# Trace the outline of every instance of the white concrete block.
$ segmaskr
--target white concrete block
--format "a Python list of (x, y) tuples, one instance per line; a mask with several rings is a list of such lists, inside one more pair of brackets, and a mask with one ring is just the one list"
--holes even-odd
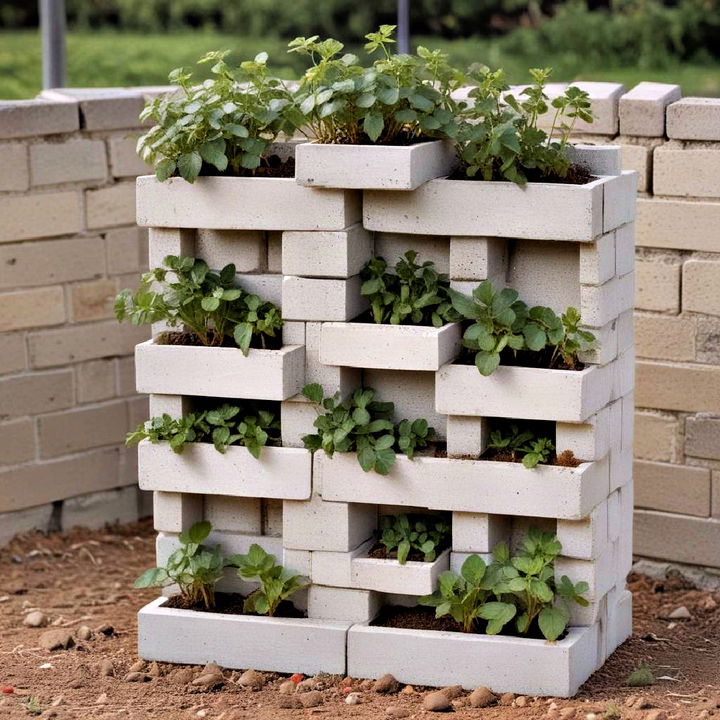
[(346, 552), (356, 547), (375, 532), (377, 525), (377, 511), (375, 506), (340, 502), (326, 502), (314, 495), (310, 500), (301, 502), (287, 501), (283, 504), (283, 544), (285, 548), (295, 549)]
[(287, 401), (281, 402), (280, 407), (281, 429), (281, 439), (283, 447), (304, 447), (302, 437), (315, 432), (314, 424), (319, 412), (315, 405), (299, 395)]
[[(681, 89), (679, 85), (649, 82), (641, 82), (622, 96), (619, 101), (620, 134), (627, 135), (654, 137), (663, 137), (665, 132), (666, 107), (681, 98)], [(668, 122), (668, 132), (670, 132), (670, 127)]]
[(603, 553), (592, 560), (586, 560), (560, 556), (555, 560), (555, 578), (559, 581), (562, 576), (566, 575), (575, 583), (583, 581), (588, 583), (589, 589), (585, 596), (589, 600), (599, 600), (615, 585), (616, 575), (615, 563), (616, 559), (615, 545), (608, 544)]
[(511, 530), (511, 521), (507, 516), (499, 515), (491, 515), (484, 513), (474, 513), (452, 512), (452, 551), (474, 553), (489, 553), (501, 542), (509, 542)]
[(591, 560), (599, 556), (607, 550), (608, 544), (608, 503), (605, 501), (600, 503), (593, 509), (588, 517), (579, 521), (558, 520), (556, 532), (558, 540), (562, 543), (562, 556), (580, 559)]
[(604, 630), (606, 625), (607, 603), (608, 594), (597, 600), (591, 600), (587, 606), (582, 606), (576, 603), (572, 603), (568, 606), (562, 601), (558, 601), (558, 605), (564, 605), (569, 612), (569, 618), (568, 625), (572, 627), (588, 627), (598, 624), (603, 626), (600, 630)]
[(163, 260), (167, 255), (182, 256), (193, 256), (195, 252), (195, 229), (163, 228), (150, 228), (148, 235), (149, 266), (151, 269), (163, 266)]
[(284, 345), (305, 345), (306, 341), (305, 327), (305, 323), (300, 321), (283, 321), (282, 334)]
[(137, 225), (152, 227), (258, 230), (341, 230), (361, 220), (361, 198), (359, 193), (341, 190), (320, 190), (299, 186), (293, 178), (264, 178), (223, 176), (198, 178), (192, 185), (180, 178), (173, 178), (160, 184), (154, 176), (142, 176), (137, 179)]
[(669, 138), (674, 139), (706, 141), (720, 141), (720, 103), (717, 98), (703, 97), (692, 97), (679, 99), (679, 92), (677, 102), (674, 102), (667, 107), (667, 134)]
[(361, 280), (358, 274), (346, 279), (324, 279), (289, 276), (283, 276), (283, 317), (292, 320), (323, 321), (348, 321), (362, 314), (369, 306), (367, 299), (360, 295)]
[(448, 323), (439, 328), (419, 326), (365, 323), (322, 323), (319, 358), (324, 365), (397, 370), (434, 371), (442, 365), (453, 360), (461, 350), (461, 323)]
[(618, 356), (618, 331), (619, 319), (614, 319), (600, 327), (583, 326), (595, 335), (595, 349), (578, 353), (578, 359), (585, 364), (590, 364), (605, 365), (613, 361)]
[(296, 146), (296, 181), (301, 185), (329, 188), (345, 188), (399, 190), (412, 190), (429, 180), (450, 174), (460, 163), (453, 145), (450, 141), (433, 140), (404, 146), (366, 144), (362, 145), (340, 144), (301, 143)]
[(323, 621), (301, 618), (275, 618), (247, 615), (231, 615), (174, 609), (162, 607), (166, 599), (159, 598), (144, 607), (138, 614), (139, 654), (144, 660), (199, 665), (214, 661), (222, 667), (238, 669), (251, 667), (259, 670), (287, 673), (300, 672), (310, 676), (321, 672), (346, 675), (346, 633), (352, 623), (341, 621)]
[(608, 604), (607, 643), (607, 650), (608, 656), (614, 652), (622, 643), (632, 635), (632, 592), (625, 590), (619, 593), (615, 602)]
[(308, 617), (313, 619), (336, 620), (342, 620), (356, 622), (364, 622), (372, 620), (378, 613), (380, 609), (380, 598), (377, 593), (367, 590), (330, 587), (313, 584), (309, 589), (308, 596)]
[(203, 495), (166, 492), (153, 492), (153, 517), (155, 530), (173, 533), (179, 533), (189, 529), (194, 524), (203, 519)]
[(149, 414), (151, 418), (167, 414), (174, 418), (178, 418), (190, 411), (190, 397), (179, 395), (169, 395), (151, 394), (149, 397)]
[(621, 151), (620, 146), (612, 145), (596, 145), (580, 143), (572, 143), (566, 146), (567, 155), (572, 162), (584, 166), (595, 176), (614, 176), (621, 174)]
[(282, 273), (282, 233), (277, 231), (266, 232), (267, 244), (267, 269), (269, 273)]
[(509, 182), (478, 182), (463, 180), (432, 180), (409, 194), (367, 190), (363, 202), (364, 228), (375, 231), (458, 236), (482, 236), (553, 240), (590, 241), (602, 232), (603, 186), (622, 179), (617, 177), (604, 177), (583, 185), (533, 183), (521, 187)]
[(281, 538), (283, 530), (283, 501), (276, 499), (266, 498), (262, 500), (263, 512), (263, 534), (277, 538)]
[(205, 499), (204, 519), (210, 522), (214, 530), (253, 534), (258, 535), (262, 534), (262, 510), (260, 498), (213, 495), (208, 494)]
[(493, 558), (491, 553), (480, 553), (460, 552), (452, 551), (450, 554), (450, 570), (457, 575), (461, 574), (461, 570), (464, 563), (470, 556), (475, 554), (480, 556), (486, 564), (490, 564), (492, 562)]
[(361, 373), (359, 369), (339, 366), (324, 365), (320, 363), (319, 357), (322, 329), (322, 324), (317, 322), (307, 322), (306, 327), (306, 350), (305, 383), (319, 383), (323, 387), (325, 396), (331, 396), (338, 392), (345, 396), (362, 385)]
[(615, 274), (620, 277), (633, 272), (635, 265), (635, 223), (632, 222), (625, 225), (618, 227), (615, 232), (615, 243), (616, 263)]
[(282, 233), (282, 274), (309, 277), (346, 278), (357, 275), (373, 254), (374, 244), (373, 236), (358, 223), (341, 231), (290, 231)]
[(266, 263), (266, 247), (265, 234), (261, 231), (247, 231), (198, 229), (195, 241), (194, 256), (203, 259), (212, 269), (220, 269), (226, 265), (231, 263), (235, 265), (237, 273), (244, 273), (257, 272), (263, 269)]
[(211, 443), (189, 443), (180, 454), (173, 452), (167, 443), (154, 444), (144, 439), (138, 447), (138, 478), (140, 489), (147, 490), (241, 497), (261, 497), (299, 500), (309, 498), (311, 493), (311, 452), (298, 448), (268, 446), (263, 448), (259, 459), (255, 459), (245, 447), (233, 445), (227, 448), (224, 454), (219, 453)]
[(631, 170), (624, 170), (621, 175), (617, 176), (605, 185), (604, 192), (603, 231), (606, 233), (628, 223), (632, 222), (635, 218), (638, 174)]
[(282, 275), (278, 274), (238, 274), (236, 277), (238, 284), (247, 292), (256, 295), (264, 301), (268, 301), (282, 308), (283, 299), (282, 290)]
[(621, 522), (620, 497), (623, 488), (617, 488), (608, 498), (607, 504), (608, 510), (608, 541), (612, 543), (616, 542), (620, 536)]
[(362, 543), (351, 551), (343, 552), (312, 551), (312, 578), (314, 583), (327, 586), (353, 587), (352, 566), (353, 558), (365, 556), (375, 544), (374, 538)]
[(508, 260), (508, 252), (507, 243), (503, 238), (495, 237), (468, 237), (456, 236), (450, 238), (450, 278), (454, 280), (469, 280), (480, 281), (489, 278), (495, 286), (504, 287), (507, 272)]
[(622, 435), (621, 448), (632, 448), (634, 443), (634, 393), (632, 392), (623, 397), (621, 401), (622, 425)]
[(150, 340), (135, 346), (136, 386), (138, 392), (172, 395), (189, 395), (231, 398), (249, 398), (265, 400), (284, 400), (300, 392), (304, 383), (304, 347), (296, 345), (286, 345), (278, 350), (250, 349), (246, 357), (239, 348), (166, 345)]
[(474, 365), (459, 365), (447, 364), (436, 373), (435, 390), (435, 404), (438, 412), (450, 415), (466, 415), (582, 422), (608, 403), (612, 387), (607, 377), (607, 373), (596, 366), (590, 366), (580, 371), (551, 370), (513, 366), (499, 366), (491, 376), (482, 376)]
[[(618, 103), (625, 90), (623, 84), (608, 82), (586, 81), (575, 81), (570, 84), (586, 92), (590, 98), (594, 118), (592, 124), (579, 119), (575, 124), (574, 131), (578, 133), (586, 133), (610, 135), (615, 135), (618, 130)], [(553, 93), (548, 93), (552, 100)]]
[(593, 415), (584, 423), (566, 423), (560, 422), (556, 423), (556, 435), (555, 444), (558, 454), (566, 450), (571, 450), (576, 457), (583, 460), (599, 460), (607, 455), (610, 449), (612, 435), (610, 425), (610, 414), (608, 408), (603, 408), (597, 413)]
[(622, 313), (634, 307), (634, 271), (621, 277), (616, 277), (600, 285), (582, 285), (580, 289), (580, 310), (583, 324), (592, 327), (601, 327), (615, 319)]
[(589, 285), (601, 285), (615, 276), (616, 267), (615, 246), (615, 231), (599, 236), (594, 243), (581, 243), (579, 247), (580, 258), (579, 275), (579, 283)]
[(622, 353), (632, 347), (634, 336), (634, 318), (632, 308), (619, 315), (617, 323), (618, 353)]
[(289, 549), (283, 548), (282, 561), (282, 565), (287, 569), (289, 569), (308, 578), (312, 578), (312, 554), (310, 551)]
[(479, 512), (492, 514), (573, 519), (582, 519), (609, 494), (608, 460), (582, 464), (575, 468), (541, 465), (532, 470), (526, 469), (521, 463), (465, 460), (416, 456), (412, 461), (400, 455), (386, 477), (372, 472), (365, 473), (359, 465), (354, 453), (336, 453), (331, 460), (321, 453), (314, 455), (314, 478), (319, 479), (322, 495), (326, 501), (348, 503), (367, 503), (463, 512)]
[(479, 458), (485, 450), (489, 438), (490, 426), (487, 418), (455, 415), (448, 415), (447, 420), (447, 454), (449, 458)]
[(631, 348), (619, 355), (616, 361), (609, 366), (613, 369), (613, 379), (612, 400), (621, 399), (631, 393), (634, 387), (635, 363), (635, 357), (634, 348)]
[(387, 261), (389, 268), (393, 269), (395, 265), (409, 249), (415, 250), (418, 255), (416, 262), (421, 263), (429, 261), (433, 263), (437, 272), (443, 274), (449, 274), (449, 239), (443, 235), (384, 233), (375, 233), (375, 256), (383, 258)]
[(83, 527), (91, 529), (98, 529), (113, 523), (122, 523), (137, 522), (139, 515), (139, 493), (136, 486), (132, 485), (122, 488), (89, 493), (65, 499), (62, 508), (62, 527), (65, 531), (75, 527)]
[[(567, 697), (574, 695), (595, 668), (597, 652), (597, 628), (571, 628), (566, 637), (554, 644), (535, 639), (421, 630), (411, 630), (355, 624), (348, 632), (348, 674), (354, 677), (375, 677), (382, 672), (390, 672), (402, 683), (440, 687), (458, 684), (469, 690), (482, 683), (496, 692), (512, 692), (525, 695), (549, 695)], [(382, 658), (382, 668), (378, 669), (378, 658)]]
[(403, 566), (396, 560), (365, 557), (356, 557), (351, 560), (351, 568), (353, 587), (393, 594), (408, 594), (418, 596), (433, 593), (437, 587), (437, 579), (441, 572), (449, 570), (450, 564), (450, 549), (445, 549), (433, 562), (407, 561)]

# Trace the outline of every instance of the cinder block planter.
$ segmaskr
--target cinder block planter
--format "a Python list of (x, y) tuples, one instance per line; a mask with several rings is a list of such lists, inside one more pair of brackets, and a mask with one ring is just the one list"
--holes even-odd
[(449, 569), (450, 565), (450, 549), (445, 549), (433, 562), (407, 561), (403, 566), (396, 560), (365, 557), (356, 557), (351, 560), (351, 570), (353, 587), (387, 593), (419, 596), (434, 592), (437, 586), (437, 579), (440, 573)]
[(528, 695), (572, 696), (595, 669), (597, 658), (598, 628), (571, 628), (565, 638), (555, 643), (533, 639), (448, 632), (389, 628), (358, 624), (350, 628), (348, 635), (348, 674), (354, 677), (374, 677), (390, 672), (402, 683), (440, 687), (458, 684), (469, 690), (483, 684), (498, 693), (507, 692)]
[(544, 465), (528, 470), (520, 463), (453, 459), (417, 456), (412, 460), (399, 455), (388, 476), (362, 470), (354, 453), (336, 453), (332, 459), (317, 451), (313, 460), (314, 478), (324, 500), (330, 501), (428, 508), (438, 510), (566, 519), (582, 519), (609, 494), (608, 460), (584, 463), (574, 468)]
[(262, 400), (284, 400), (298, 393), (304, 384), (305, 347), (298, 345), (287, 345), (278, 350), (251, 349), (246, 357), (239, 348), (166, 345), (150, 340), (136, 346), (135, 353), (137, 391), (143, 393), (238, 398), (250, 398)]
[(392, 190), (413, 190), (429, 180), (450, 174), (460, 163), (452, 143), (436, 140), (406, 146), (390, 145), (356, 145), (301, 143), (296, 146), (296, 180), (299, 185), (329, 188), (346, 188)]
[(359, 194), (342, 190), (307, 188), (297, 184), (294, 178), (199, 177), (193, 185), (180, 178), (173, 178), (161, 183), (153, 176), (142, 176), (137, 179), (137, 222), (139, 226), (158, 227), (256, 230), (341, 230), (361, 219), (361, 200)]
[(587, 242), (615, 227), (612, 223), (622, 219), (611, 214), (603, 218), (603, 198), (605, 193), (619, 184), (624, 190), (626, 186), (622, 176), (604, 176), (583, 185), (548, 183), (528, 183), (524, 188), (508, 182), (492, 182), (438, 179), (430, 181), (411, 193), (368, 191), (363, 196), (364, 228), (373, 231), (451, 236), (483, 236)]
[(435, 371), (458, 355), (461, 347), (461, 327), (459, 323), (449, 323), (439, 328), (429, 327), (366, 323), (324, 323), (322, 327), (319, 354), (320, 362), (327, 365), (364, 368), (424, 371)]
[(499, 417), (546, 420), (566, 422), (582, 422), (606, 405), (611, 399), (612, 388), (606, 368), (591, 365), (580, 371), (554, 370), (501, 365), (489, 376), (482, 376), (474, 365), (447, 364), (436, 373), (435, 394), (437, 412), (452, 415)]
[(308, 675), (314, 675), (321, 672), (344, 675), (346, 670), (346, 635), (351, 623), (347, 621), (336, 621), (232, 615), (175, 609), (163, 607), (166, 598), (157, 598), (138, 612), (138, 655), (145, 660), (189, 664), (201, 664), (215, 662), (223, 667), (237, 669), (253, 668), (258, 670), (288, 673), (298, 672)]
[(259, 460), (254, 458), (244, 446), (229, 446), (224, 454), (220, 453), (209, 443), (191, 443), (185, 446), (181, 454), (173, 452), (167, 443), (154, 444), (144, 439), (138, 447), (138, 474), (140, 487), (144, 490), (183, 493), (194, 493), (242, 497), (259, 497), (281, 499), (304, 500), (311, 496), (311, 453), (301, 448), (263, 447)]

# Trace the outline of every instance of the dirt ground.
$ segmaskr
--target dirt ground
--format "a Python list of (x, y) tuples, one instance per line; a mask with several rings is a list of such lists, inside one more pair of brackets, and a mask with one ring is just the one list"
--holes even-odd
[[(321, 703), (311, 708), (281, 707), (298, 704), (298, 695), (284, 695), (278, 688), (287, 677), (264, 673), (265, 686), (258, 691), (239, 686), (240, 672), (225, 671), (220, 683), (208, 688), (191, 682), (203, 673), (201, 667), (138, 664), (139, 683), (125, 679), (136, 661), (136, 611), (156, 593), (131, 589), (134, 578), (153, 563), (154, 541), (149, 522), (90, 533), (78, 530), (66, 535), (20, 537), (0, 555), (0, 720), (38, 716), (60, 720), (161, 719), (265, 720), (289, 718), (431, 718), (435, 714), (423, 709), (424, 688), (412, 688), (388, 695), (376, 694), (368, 682), (327, 677), (318, 678), (314, 701)], [(660, 582), (634, 576), (630, 582), (634, 595), (635, 633), (571, 700), (544, 698), (503, 698), (503, 703), (480, 709), (470, 707), (467, 692), (452, 700), (454, 717), (461, 719), (518, 720), (547, 718), (574, 719), (700, 720), (720, 715), (720, 596), (694, 590), (675, 580)], [(73, 632), (75, 647), (51, 652), (40, 648), (40, 638), (49, 628)], [(649, 664), (657, 680), (651, 687), (625, 687), (628, 676), (642, 661)], [(26, 627), (22, 620), (38, 609), (47, 617), (50, 627)], [(662, 619), (681, 606), (689, 610), (689, 619)], [(345, 702), (349, 691), (359, 692), (356, 705)], [(378, 658), (378, 675), (383, 672)]]

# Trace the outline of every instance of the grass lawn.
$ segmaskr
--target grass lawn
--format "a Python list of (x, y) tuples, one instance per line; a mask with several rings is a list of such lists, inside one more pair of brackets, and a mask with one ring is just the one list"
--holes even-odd
[[(67, 43), (68, 67), (68, 86), (121, 86), (166, 84), (168, 71), (177, 66), (191, 66), (204, 52), (214, 49), (231, 49), (235, 59), (251, 57), (262, 50), (269, 51), (272, 65), (282, 77), (293, 77), (303, 65), (303, 59), (286, 53), (286, 40), (248, 38), (198, 31), (170, 35), (102, 32), (90, 33), (70, 32)], [(492, 41), (477, 39), (446, 41), (430, 38), (414, 38), (413, 45), (422, 44), (446, 50), (458, 65), (465, 66), (473, 62), (483, 62), (493, 67), (505, 67), (511, 82), (525, 82), (527, 68), (531, 66), (556, 66), (555, 80), (579, 79), (617, 81), (631, 87), (641, 80), (680, 83), (685, 95), (720, 96), (720, 67), (684, 64), (664, 70), (576, 68), (564, 58), (529, 58), (506, 54)], [(0, 32), (0, 99), (33, 97), (41, 88), (41, 58), (39, 32), (29, 31)]]

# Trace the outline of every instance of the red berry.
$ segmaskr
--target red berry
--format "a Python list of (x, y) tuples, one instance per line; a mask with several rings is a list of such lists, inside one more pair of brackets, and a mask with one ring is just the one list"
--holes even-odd
[(5, 694), (13, 694), (15, 689), (11, 686), (3, 686), (1, 687), (0, 688), (0, 692), (4, 693)]
[(293, 682), (297, 684), (301, 682), (302, 681), (304, 676), (300, 673), (296, 673), (291, 676), (290, 680)]

